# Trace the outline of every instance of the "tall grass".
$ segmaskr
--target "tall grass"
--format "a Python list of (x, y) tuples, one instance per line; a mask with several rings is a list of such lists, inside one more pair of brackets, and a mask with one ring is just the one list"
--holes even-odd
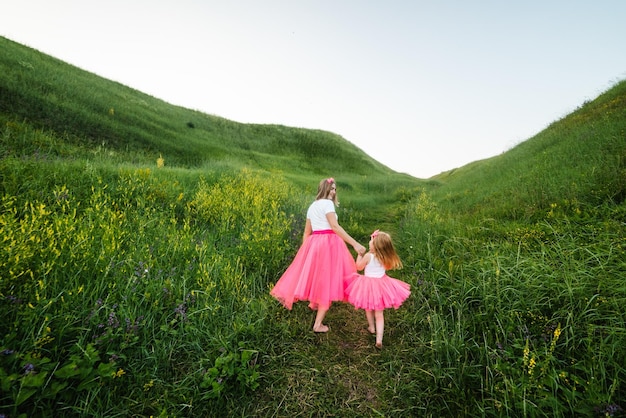
[[(2, 405), (13, 405), (6, 413), (67, 408), (78, 414), (125, 414), (131, 411), (156, 415), (170, 409), (169, 405), (136, 404), (136, 399), (166, 396), (176, 399), (194, 398), (219, 401), (224, 391), (236, 393), (258, 387), (258, 349), (248, 338), (256, 338), (255, 325), (267, 315), (267, 307), (257, 300), (266, 293), (270, 279), (291, 248), (289, 223), (282, 209), (291, 190), (284, 184), (246, 171), (235, 177), (223, 176), (208, 194), (206, 183), (201, 181), (191, 197), (175, 183), (157, 178), (150, 169), (120, 172), (116, 190), (94, 187), (88, 201), (76, 201), (72, 190), (64, 186), (52, 190), (46, 201), (32, 201), (19, 205), (16, 198), (5, 196), (1, 209), (0, 234), (3, 240), (0, 291), (3, 305), (2, 340)], [(106, 389), (108, 399), (100, 399), (100, 405), (81, 405), (82, 393), (94, 396)], [(138, 396), (118, 403), (128, 390)]]
[(428, 243), (415, 258), (423, 260), (426, 272), (419, 296), (418, 313), (404, 315), (407, 338), (420, 348), (413, 361), (419, 364), (414, 373), (415, 378), (424, 378), (424, 369), (432, 379), (430, 389), (447, 401), (431, 411), (435, 414), (448, 414), (504, 416), (571, 416), (616, 413), (622, 410), (623, 384), (626, 374), (623, 346), (626, 342), (626, 319), (622, 308), (626, 297), (624, 283), (624, 234), (622, 221), (611, 220), (608, 212), (580, 222), (581, 213), (566, 211), (551, 211), (542, 220), (525, 228), (501, 226), (502, 231), (476, 233), (474, 228), (458, 227), (436, 244), (438, 251), (432, 251), (433, 242)]

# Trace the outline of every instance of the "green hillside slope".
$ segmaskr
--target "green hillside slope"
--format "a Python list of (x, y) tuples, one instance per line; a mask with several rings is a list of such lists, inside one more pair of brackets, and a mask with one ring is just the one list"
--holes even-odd
[(485, 160), (477, 161), (460, 168), (435, 176), (443, 185), (433, 192), (434, 198), (453, 210), (490, 217), (502, 217), (512, 219), (529, 219), (542, 214), (553, 204), (565, 201), (590, 206), (606, 203), (622, 203), (626, 197), (626, 81), (622, 81), (592, 101), (584, 104), (575, 111), (559, 120), (552, 123), (543, 131), (502, 154)]
[[(115, 82), (107, 80), (4, 38), (0, 38), (0, 116), (3, 122), (10, 121), (24, 123), (34, 128), (42, 129), (69, 143), (84, 149), (99, 147), (121, 152), (120, 158), (138, 162), (151, 163), (161, 154), (171, 166), (196, 168), (219, 164), (237, 169), (243, 167), (290, 172), (309, 172), (319, 176), (327, 174), (394, 175), (393, 171), (374, 160), (357, 147), (339, 136), (329, 132), (272, 125), (243, 124), (172, 105)], [(63, 153), (62, 148), (53, 146), (47, 152)]]

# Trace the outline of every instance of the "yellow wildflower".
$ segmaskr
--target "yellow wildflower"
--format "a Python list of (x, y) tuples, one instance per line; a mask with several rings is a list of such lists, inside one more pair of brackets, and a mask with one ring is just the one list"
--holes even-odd
[(533, 356), (530, 360), (528, 367), (528, 374), (531, 375), (532, 375), (534, 367), (536, 366), (536, 360), (534, 356), (533, 354)]

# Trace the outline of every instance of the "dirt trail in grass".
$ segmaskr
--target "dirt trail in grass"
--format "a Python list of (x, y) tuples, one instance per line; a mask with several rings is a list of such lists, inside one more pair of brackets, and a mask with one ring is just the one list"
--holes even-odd
[(383, 375), (377, 371), (382, 350), (375, 347), (375, 336), (369, 333), (364, 311), (355, 309), (350, 304), (335, 304), (327, 316), (326, 322), (332, 329), (327, 335), (317, 335), (321, 345), (326, 345), (328, 352), (335, 355), (332, 367), (345, 386), (349, 398), (361, 403), (359, 410), (374, 408), (379, 410), (379, 392)]
[[(390, 411), (389, 388), (398, 385), (397, 378), (385, 368), (401, 347), (401, 339), (394, 335), (393, 322), (387, 323), (383, 350), (375, 348), (375, 337), (369, 333), (364, 312), (344, 303), (334, 303), (326, 316), (325, 323), (331, 328), (328, 333), (316, 334), (311, 331), (314, 312), (302, 302), (291, 311), (282, 311), (278, 320), (284, 321), (293, 338), (289, 344), (284, 340), (280, 346), (284, 351), (280, 355), (272, 356), (272, 367), (276, 374), (269, 377), (262, 390), (261, 401), (267, 402), (266, 407), (256, 411), (265, 416), (380, 416)], [(393, 317), (393, 311), (385, 317)]]

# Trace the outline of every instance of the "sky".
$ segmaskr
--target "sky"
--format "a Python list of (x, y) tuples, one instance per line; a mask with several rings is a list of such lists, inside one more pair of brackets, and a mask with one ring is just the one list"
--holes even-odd
[(334, 132), (391, 169), (424, 179), (475, 161), (496, 156), (526, 140), (626, 78), (626, 0), (529, 0), (512, 2), (492, 0), (162, 0), (6, 0), (0, 15), (0, 35), (103, 77), (131, 87), (172, 104), (244, 123), (274, 124)]

